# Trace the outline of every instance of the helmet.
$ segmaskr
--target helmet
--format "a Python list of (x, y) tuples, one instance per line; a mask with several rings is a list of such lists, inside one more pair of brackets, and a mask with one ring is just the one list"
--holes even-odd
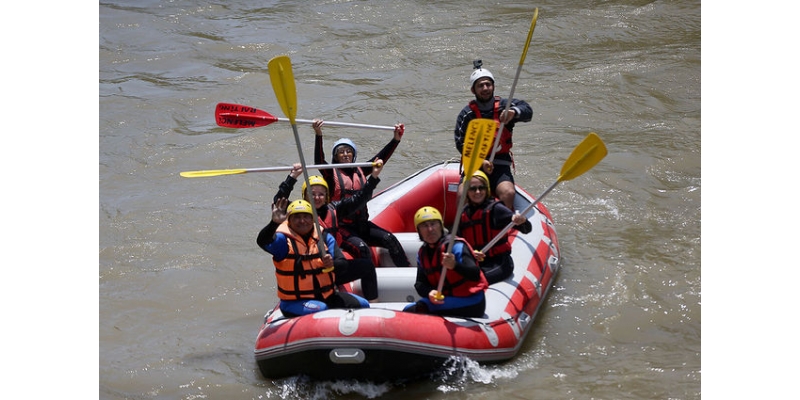
[[(309, 176), (308, 181), (310, 184), (310, 186), (320, 185), (325, 187), (326, 191), (326, 198), (325, 200), (327, 204), (330, 200), (329, 187), (326, 180), (322, 176), (316, 175), (312, 175), (314, 176)], [(307, 186), (304, 180), (302, 187), (303, 197), (306, 201), (310, 201), (307, 197)]]
[(470, 87), (473, 88), (476, 81), (482, 78), (490, 78), (493, 84), (495, 81), (493, 75), (487, 69), (478, 68), (473, 71), (470, 76)]
[(312, 206), (308, 201), (304, 200), (296, 200), (288, 205), (287, 210), (287, 218), (293, 214), (306, 213), (313, 215)]
[[(484, 172), (479, 169), (473, 173), (472, 177), (477, 177), (482, 180), (483, 180), (487, 188), (487, 196), (491, 197), (491, 193), (490, 182), (488, 177)], [(466, 181), (465, 183), (466, 185), (470, 182)]]
[(419, 209), (415, 214), (414, 219), (414, 224), (416, 229), (419, 224), (427, 221), (434, 220), (439, 220), (443, 225), (443, 220), (441, 214), (435, 207), (426, 206)]
[(332, 160), (335, 156), (337, 147), (341, 145), (345, 145), (350, 146), (353, 150), (353, 162), (355, 162), (357, 154), (357, 148), (354, 142), (353, 142), (349, 139), (345, 138), (341, 138), (334, 143), (332, 150)]

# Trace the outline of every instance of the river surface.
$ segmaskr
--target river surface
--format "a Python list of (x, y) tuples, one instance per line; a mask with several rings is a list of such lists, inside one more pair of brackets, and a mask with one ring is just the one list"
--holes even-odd
[[(99, 397), (103, 399), (499, 399), (701, 399), (701, 3), (693, 0), (493, 2), (477, 1), (286, 1), (102, 0), (99, 5)], [(267, 254), (254, 244), (259, 230), (268, 222), (271, 197), (287, 173), (260, 173), (197, 179), (181, 178), (179, 171), (284, 166), (299, 161), (290, 124), (281, 121), (256, 129), (227, 129), (215, 125), (214, 108), (220, 102), (246, 104), (284, 118), (270, 83), (266, 65), (273, 56), (290, 56), (297, 87), (298, 118), (383, 125), (406, 124), (405, 137), (382, 173), (380, 189), (434, 162), (458, 156), (452, 133), (458, 111), (471, 99), (468, 77), (477, 58), (496, 76), (496, 95), (509, 96), (535, 6), (539, 9), (538, 22), (513, 96), (528, 101), (535, 111), (532, 122), (516, 125), (514, 150), (517, 183), (536, 196), (553, 183), (571, 150), (590, 132), (596, 132), (608, 146), (609, 155), (586, 174), (560, 184), (544, 201), (555, 218), (564, 265), (518, 357), (495, 366), (468, 365), (461, 373), (435, 380), (406, 383), (313, 382), (300, 377), (272, 381), (261, 377), (253, 357), (254, 339), (264, 315), (276, 301), (273, 267)], [(344, 136), (354, 139), (365, 158), (374, 154), (392, 137), (389, 131), (326, 127), (326, 144)], [(309, 125), (297, 125), (307, 160), (312, 160), (313, 132)]]

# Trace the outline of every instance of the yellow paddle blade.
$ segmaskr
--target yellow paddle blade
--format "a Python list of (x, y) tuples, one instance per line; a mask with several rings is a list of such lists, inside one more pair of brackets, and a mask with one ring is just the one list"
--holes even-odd
[(226, 175), (242, 174), (248, 171), (245, 169), (224, 169), (222, 170), (211, 170), (189, 171), (181, 172), (180, 176), (188, 178), (208, 177)]
[(569, 157), (562, 166), (557, 182), (566, 180), (570, 180), (582, 174), (590, 169), (600, 161), (607, 155), (607, 150), (605, 145), (596, 133), (590, 132), (586, 137), (579, 145), (575, 147)]
[(519, 64), (522, 65), (526, 57), (527, 51), (529, 47), (535, 27), (538, 17), (538, 8), (535, 8), (534, 13), (529, 31), (524, 49)]
[(466, 133), (462, 151), (462, 164), (464, 167), (465, 177), (470, 177), (474, 172), (478, 170), (491, 149), (494, 139), (494, 135), (497, 128), (497, 123), (490, 119), (476, 118), (469, 122)]
[(268, 69), (272, 86), (277, 99), (284, 113), (288, 118), (291, 124), (295, 126), (295, 120), (297, 112), (297, 102), (295, 82), (289, 57), (284, 55), (272, 58), (268, 63)]

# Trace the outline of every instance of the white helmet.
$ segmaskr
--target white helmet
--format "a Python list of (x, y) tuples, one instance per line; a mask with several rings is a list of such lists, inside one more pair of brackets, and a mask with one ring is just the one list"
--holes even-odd
[(478, 68), (473, 71), (470, 77), (471, 88), (474, 87), (474, 83), (478, 80), (485, 77), (491, 79), (494, 84), (494, 80), (495, 82), (493, 75), (488, 70), (480, 68)]
[(332, 158), (335, 156), (337, 148), (338, 147), (342, 145), (346, 145), (352, 148), (353, 150), (353, 156), (352, 161), (355, 162), (357, 154), (357, 148), (354, 142), (351, 140), (347, 138), (341, 138), (334, 143), (332, 150)]

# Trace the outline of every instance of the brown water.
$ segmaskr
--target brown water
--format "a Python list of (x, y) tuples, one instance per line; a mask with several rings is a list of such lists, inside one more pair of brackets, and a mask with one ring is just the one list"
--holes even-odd
[[(533, 4), (463, 1), (100, 1), (99, 13), (99, 397), (105, 399), (288, 399), (292, 398), (561, 399), (699, 399), (701, 395), (701, 32), (700, 1), (549, 1)], [(406, 123), (406, 135), (382, 174), (382, 188), (434, 162), (457, 156), (452, 137), (456, 114), (470, 98), (468, 79), (473, 59), (481, 59), (497, 80), (497, 95), (508, 96), (535, 6), (540, 14), (515, 93), (533, 105), (534, 120), (515, 129), (517, 183), (537, 195), (555, 181), (566, 157), (588, 132), (597, 132), (607, 145), (610, 154), (588, 173), (559, 185), (545, 200), (555, 219), (565, 265), (518, 358), (498, 366), (469, 365), (464, 373), (434, 381), (373, 385), (350, 382), (309, 382), (301, 378), (265, 380), (253, 360), (254, 339), (264, 314), (275, 302), (274, 276), (268, 255), (255, 246), (256, 234), (269, 219), (269, 202), (285, 173), (257, 173), (213, 178), (181, 179), (179, 171), (290, 165), (298, 160), (292, 128), (281, 121), (262, 128), (234, 130), (216, 127), (213, 110), (218, 101), (248, 104), (283, 118), (268, 78), (267, 63), (274, 55), (290, 55), (297, 86), (298, 118), (385, 125)], [(355, 141), (363, 158), (371, 157), (391, 138), (391, 132), (327, 127), (326, 144), (346, 135)], [(313, 133), (308, 125), (298, 125), (307, 161), (312, 159)]]

